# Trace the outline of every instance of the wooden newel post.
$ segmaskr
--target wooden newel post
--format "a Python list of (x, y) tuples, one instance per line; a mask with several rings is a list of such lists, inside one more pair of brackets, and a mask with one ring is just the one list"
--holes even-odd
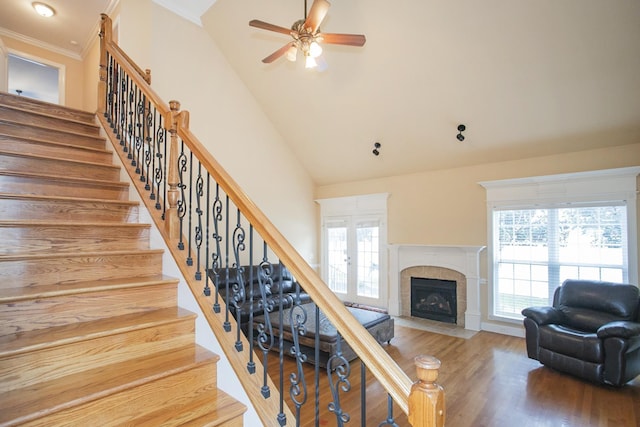
[(167, 200), (168, 206), (165, 218), (165, 229), (170, 239), (178, 239), (180, 236), (180, 225), (177, 206), (180, 196), (178, 162), (178, 139), (177, 132), (180, 115), (180, 102), (173, 100), (169, 102), (170, 110), (166, 122), (169, 126), (170, 140), (170, 144), (168, 164), (167, 181), (168, 188), (167, 193)]
[(105, 14), (101, 14), (100, 43), (99, 74), (97, 102), (97, 113), (103, 115), (106, 110), (107, 84), (108, 69), (107, 56), (107, 45), (112, 42), (112, 20)]
[(445, 423), (445, 402), (444, 389), (436, 383), (438, 376), (441, 363), (438, 359), (432, 356), (425, 355), (421, 355), (414, 358), (418, 380), (412, 387), (409, 397), (409, 409), (408, 420), (412, 427), (443, 427)]

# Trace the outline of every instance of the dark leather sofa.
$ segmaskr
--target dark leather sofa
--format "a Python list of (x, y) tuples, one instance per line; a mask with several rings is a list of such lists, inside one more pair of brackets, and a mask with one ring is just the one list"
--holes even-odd
[(523, 310), (527, 352), (529, 357), (536, 360), (549, 367), (597, 383), (622, 386), (640, 374), (640, 299), (638, 286), (606, 282), (582, 280), (566, 280), (554, 293), (553, 307), (530, 307)]
[[(255, 318), (263, 314), (266, 306), (271, 312), (290, 307), (297, 300), (300, 305), (311, 301), (310, 297), (297, 283), (289, 270), (283, 264), (271, 264), (267, 265), (259, 265), (223, 268), (207, 271), (212, 281), (217, 281), (219, 296), (227, 305), (234, 317), (245, 329), (250, 319), (250, 313), (253, 312)], [(260, 290), (264, 288), (264, 296)]]

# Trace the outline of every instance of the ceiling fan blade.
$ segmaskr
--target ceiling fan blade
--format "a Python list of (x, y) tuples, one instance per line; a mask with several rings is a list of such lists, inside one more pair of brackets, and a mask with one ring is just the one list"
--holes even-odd
[(346, 45), (355, 46), (363, 46), (366, 41), (365, 35), (351, 34), (322, 33), (320, 35), (322, 42), (330, 44)]
[(266, 57), (261, 61), (264, 63), (270, 63), (274, 61), (285, 54), (290, 47), (294, 45), (294, 41), (288, 43), (270, 55)]
[(293, 32), (291, 31), (293, 30), (279, 26), (262, 21), (253, 19), (249, 23), (250, 26), (262, 29), (276, 32), (289, 35)]
[(330, 3), (326, 0), (314, 0), (304, 25), (306, 29), (307, 28), (311, 28), (311, 32), (314, 33), (317, 31), (320, 25), (327, 13), (330, 6)]

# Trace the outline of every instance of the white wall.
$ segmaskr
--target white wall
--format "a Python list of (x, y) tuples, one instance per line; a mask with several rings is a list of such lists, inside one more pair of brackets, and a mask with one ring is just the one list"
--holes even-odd
[(152, 87), (167, 102), (173, 99), (180, 101), (182, 110), (190, 111), (190, 127), (193, 132), (250, 197), (310, 264), (315, 265), (318, 261), (317, 247), (316, 211), (313, 199), (314, 186), (310, 177), (266, 116), (252, 95), (237, 76), (207, 33), (200, 27), (147, 0), (122, 0), (120, 20), (120, 44), (142, 69), (150, 68), (152, 73)]

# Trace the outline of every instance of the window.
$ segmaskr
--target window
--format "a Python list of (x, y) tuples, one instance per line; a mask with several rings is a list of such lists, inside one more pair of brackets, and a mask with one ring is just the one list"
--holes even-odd
[(591, 279), (618, 282), (637, 283), (636, 177), (640, 172), (640, 168), (625, 168), (615, 170), (514, 180), (481, 183), (487, 190), (489, 229), (489, 281), (492, 288), (490, 305), (492, 317), (520, 320), (522, 308), (537, 305), (550, 305), (556, 288), (567, 278)]

